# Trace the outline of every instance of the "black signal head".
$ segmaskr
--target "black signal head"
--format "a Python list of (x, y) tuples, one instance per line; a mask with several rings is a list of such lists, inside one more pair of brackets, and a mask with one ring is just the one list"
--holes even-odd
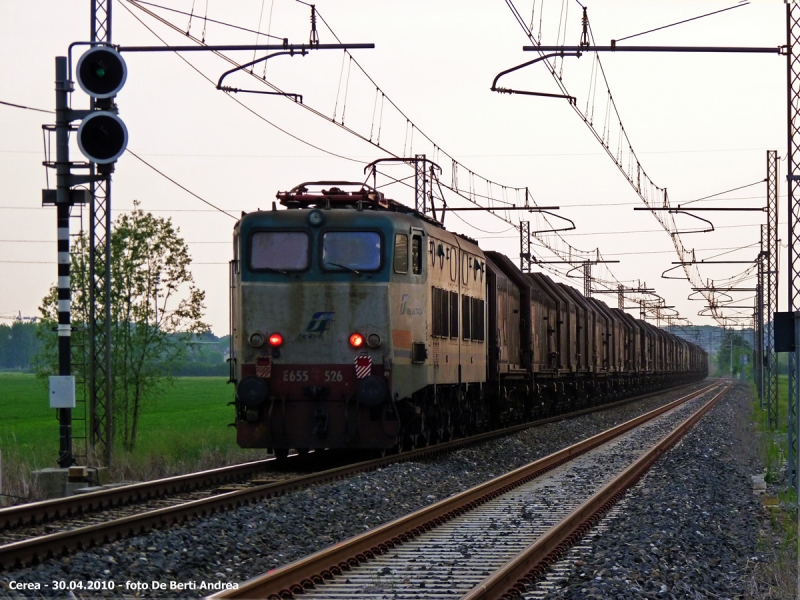
[(94, 46), (82, 55), (77, 64), (76, 73), (78, 83), (85, 92), (94, 98), (99, 99), (109, 98), (115, 96), (125, 83), (127, 76), (127, 67), (121, 55), (111, 47), (105, 46)]

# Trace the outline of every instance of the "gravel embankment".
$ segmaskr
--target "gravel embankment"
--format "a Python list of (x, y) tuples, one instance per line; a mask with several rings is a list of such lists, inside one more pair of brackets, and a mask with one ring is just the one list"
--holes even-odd
[(531, 594), (537, 598), (603, 599), (610, 598), (744, 598), (745, 582), (757, 561), (766, 559), (759, 547), (760, 525), (768, 529), (766, 512), (752, 490), (751, 475), (763, 472), (749, 418), (750, 400), (748, 389), (742, 386), (718, 405), (632, 489), (625, 499), (624, 507), (604, 531), (590, 542), (594, 550), (578, 559), (568, 561), (570, 571), (555, 582), (557, 588), (545, 595)]
[[(393, 465), (382, 470), (297, 492), (218, 515), (193, 521), (187, 525), (132, 538), (58, 560), (48, 560), (39, 566), (0, 574), (0, 595), (21, 596), (65, 596), (65, 592), (49, 588), (53, 581), (75, 582), (114, 581), (114, 590), (75, 591), (79, 597), (122, 595), (128, 596), (201, 597), (213, 591), (201, 583), (240, 582), (475, 485), (601, 431), (686, 393), (682, 391), (669, 393), (631, 405), (541, 427), (425, 462)], [(738, 456), (740, 444), (733, 443), (724, 428), (721, 433), (705, 442), (708, 447), (715, 447), (711, 440), (729, 440), (717, 457), (716, 450), (707, 452), (721, 464)], [(753, 520), (744, 509), (749, 491), (746, 480), (736, 480), (742, 499), (734, 501), (742, 521)], [(738, 550), (751, 536), (746, 522), (736, 534), (741, 540), (718, 540), (721, 549), (732, 543)], [(726, 473), (727, 466), (709, 474), (703, 467), (696, 487), (704, 485)], [(715, 515), (727, 509), (729, 491), (720, 488), (713, 497), (718, 504)], [(40, 590), (24, 592), (10, 590), (10, 582), (40, 584)], [(689, 457), (676, 468), (694, 474)], [(167, 589), (153, 590), (152, 582), (158, 582)], [(729, 515), (725, 523), (733, 527), (737, 521)], [(753, 463), (747, 474), (760, 470)], [(718, 570), (727, 572), (727, 563)]]

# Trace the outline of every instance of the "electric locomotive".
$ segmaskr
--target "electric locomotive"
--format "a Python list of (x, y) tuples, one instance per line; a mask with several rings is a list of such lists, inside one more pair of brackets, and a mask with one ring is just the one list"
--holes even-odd
[[(479, 389), (485, 378), (485, 256), (475, 242), (448, 232), (431, 220), (365, 186), (343, 182), (305, 183), (277, 196), (287, 209), (246, 213), (234, 228), (234, 259), (231, 265), (232, 380), (236, 382), (237, 442), (242, 447), (271, 447), (279, 457), (291, 448), (359, 448), (388, 449), (403, 443), (429, 442), (432, 434), (442, 438), (483, 424), (488, 419)], [(435, 386), (436, 410), (422, 406), (427, 388)], [(448, 320), (435, 319), (430, 330), (427, 319), (432, 302)], [(355, 192), (341, 189), (355, 185)]]

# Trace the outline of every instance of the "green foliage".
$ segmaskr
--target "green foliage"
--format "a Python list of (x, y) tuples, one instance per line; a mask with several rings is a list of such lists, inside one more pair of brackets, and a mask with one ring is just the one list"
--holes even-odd
[(229, 376), (230, 368), (226, 361), (227, 353), (230, 343), (229, 336), (219, 338), (209, 331), (195, 336), (193, 342), (188, 348), (188, 352), (183, 362), (173, 374), (177, 376)]
[(37, 324), (28, 322), (15, 321), (10, 325), (0, 324), (0, 369), (27, 370), (31, 368), (33, 357), (39, 352), (40, 342), (36, 335)]
[[(110, 293), (113, 403), (115, 436), (127, 451), (136, 445), (140, 417), (145, 406), (163, 392), (173, 373), (186, 357), (195, 334), (207, 331), (208, 327), (202, 320), (204, 292), (196, 288), (189, 268), (191, 261), (187, 246), (169, 219), (158, 218), (138, 208), (137, 201), (134, 210), (117, 218), (113, 225), (111, 237), (111, 289)], [(90, 285), (88, 241), (84, 235), (74, 244), (71, 264), (73, 347), (87, 357), (82, 363), (88, 364), (88, 334), (86, 324), (90, 322), (88, 290)], [(55, 372), (56, 337), (48, 332), (57, 319), (57, 291), (54, 286), (43, 300), (40, 310), (43, 318), (39, 333), (49, 342), (38, 362), (38, 373), (43, 376)], [(89, 379), (82, 366), (76, 376)], [(98, 261), (94, 267), (101, 273), (105, 266)]]
[(760, 433), (759, 438), (766, 466), (765, 479), (768, 483), (777, 483), (788, 456), (788, 443), (785, 424), (788, 412), (788, 382), (786, 376), (779, 376), (778, 380), (777, 419), (778, 427), (770, 430), (766, 405), (763, 410), (759, 405), (754, 384), (753, 387), (753, 397), (756, 399), (753, 406), (753, 412), (754, 420)]
[[(739, 377), (741, 373), (749, 375), (752, 367), (753, 351), (750, 341), (743, 336), (741, 332), (730, 330), (723, 330), (723, 335), (716, 356), (716, 363), (722, 376), (731, 375), (735, 378)], [(747, 365), (742, 365), (742, 357), (746, 357)]]

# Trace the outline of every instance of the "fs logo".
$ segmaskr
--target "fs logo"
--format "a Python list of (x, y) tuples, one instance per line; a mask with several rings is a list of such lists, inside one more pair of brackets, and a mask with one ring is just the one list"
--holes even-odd
[(317, 312), (312, 317), (306, 329), (306, 333), (316, 333), (320, 334), (329, 329), (331, 324), (334, 320), (335, 312)]
[(409, 299), (409, 294), (403, 294), (401, 297), (400, 314), (411, 315), (422, 315), (423, 311), (421, 307), (408, 306), (410, 298)]

